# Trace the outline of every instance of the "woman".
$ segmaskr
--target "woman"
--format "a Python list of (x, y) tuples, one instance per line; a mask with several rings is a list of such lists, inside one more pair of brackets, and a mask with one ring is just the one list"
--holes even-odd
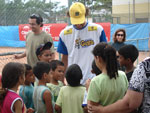
[(123, 46), (126, 44), (124, 43), (126, 39), (126, 33), (124, 29), (118, 29), (115, 33), (113, 39), (114, 43), (112, 43), (112, 45), (116, 50), (117, 51)]
[[(114, 43), (112, 43), (112, 47), (114, 47), (117, 53), (116, 54), (118, 58), (119, 54), (118, 56), (118, 50), (126, 44), (124, 43), (126, 39), (126, 31), (123, 29), (118, 29), (115, 33), (113, 39)], [(125, 67), (121, 66), (120, 65), (118, 61), (118, 69), (124, 71), (125, 71)]]

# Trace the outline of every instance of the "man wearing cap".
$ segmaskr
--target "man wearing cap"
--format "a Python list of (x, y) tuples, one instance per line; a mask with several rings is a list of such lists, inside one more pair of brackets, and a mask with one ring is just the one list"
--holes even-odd
[[(43, 25), (43, 20), (41, 16), (36, 14), (32, 14), (29, 19), (29, 24), (32, 31), (33, 32), (29, 32), (26, 37), (26, 50), (23, 54), (17, 55), (15, 55), (15, 58), (18, 59), (22, 58), (26, 56), (27, 56), (27, 63), (33, 67), (34, 65), (38, 60), (37, 56), (36, 55), (36, 50), (41, 44), (45, 44), (47, 42), (52, 42), (53, 45), (53, 41), (50, 35), (47, 33), (41, 30), (41, 28)], [(51, 50), (54, 54), (54, 46), (52, 46)]]
[(96, 44), (100, 42), (107, 42), (106, 37), (104, 30), (101, 26), (97, 24), (91, 23), (86, 22), (86, 16), (88, 15), (88, 11), (82, 3), (78, 2), (77, 2), (73, 4), (72, 4), (69, 10), (68, 14), (69, 18), (70, 16), (71, 24), (73, 24), (67, 27), (63, 30), (61, 31), (60, 36), (59, 42), (58, 46), (57, 51), (62, 54), (62, 60), (66, 67), (72, 64), (77, 64), (81, 67), (83, 74), (83, 78), (81, 82), (81, 84), (83, 84), (84, 85), (87, 79), (90, 79), (96, 76), (91, 73), (91, 68), (92, 62), (94, 58), (91, 52)]

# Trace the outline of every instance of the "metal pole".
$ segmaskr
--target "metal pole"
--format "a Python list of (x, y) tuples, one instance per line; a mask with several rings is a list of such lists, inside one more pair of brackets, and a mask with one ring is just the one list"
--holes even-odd
[[(139, 51), (139, 40), (137, 40), (137, 48)], [(139, 57), (137, 60), (137, 65), (139, 62)]]
[[(68, 11), (72, 3), (72, 0), (68, 0)], [(68, 25), (71, 25), (70, 18), (68, 18)]]
[(150, 14), (149, 9), (150, 11), (149, 4), (149, 0), (148, 1), (148, 21), (150, 24), (150, 17), (149, 12)]
[(150, 4), (149, 0), (148, 1), (148, 17), (149, 29), (149, 38), (150, 36), (150, 9), (149, 4)]
[(135, 23), (135, 0), (133, 0), (133, 23)]
[(130, 0), (129, 2), (129, 25), (130, 23)]

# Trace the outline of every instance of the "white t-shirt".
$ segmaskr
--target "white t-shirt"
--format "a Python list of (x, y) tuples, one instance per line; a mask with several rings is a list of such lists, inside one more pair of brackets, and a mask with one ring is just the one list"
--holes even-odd
[(86, 80), (89, 79), (93, 78), (95, 75), (91, 73), (91, 68), (92, 62), (94, 58), (92, 52), (94, 46), (100, 42), (107, 42), (105, 33), (103, 27), (97, 24), (91, 23), (86, 23), (86, 24), (83, 28), (79, 30), (80, 29), (75, 28), (75, 26), (73, 25), (67, 27), (63, 30), (61, 31), (57, 51), (62, 54), (67, 55), (68, 55), (68, 66), (72, 64), (78, 64), (80, 67), (82, 71), (83, 75), (83, 78), (80, 83), (84, 85)]

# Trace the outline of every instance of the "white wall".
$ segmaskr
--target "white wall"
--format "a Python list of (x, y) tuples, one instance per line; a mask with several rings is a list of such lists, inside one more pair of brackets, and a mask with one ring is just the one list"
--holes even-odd
[[(133, 0), (112, 0), (112, 5), (122, 5), (129, 4), (130, 1), (130, 4), (133, 4)], [(150, 2), (150, 0), (135, 0), (135, 3), (146, 3)]]

